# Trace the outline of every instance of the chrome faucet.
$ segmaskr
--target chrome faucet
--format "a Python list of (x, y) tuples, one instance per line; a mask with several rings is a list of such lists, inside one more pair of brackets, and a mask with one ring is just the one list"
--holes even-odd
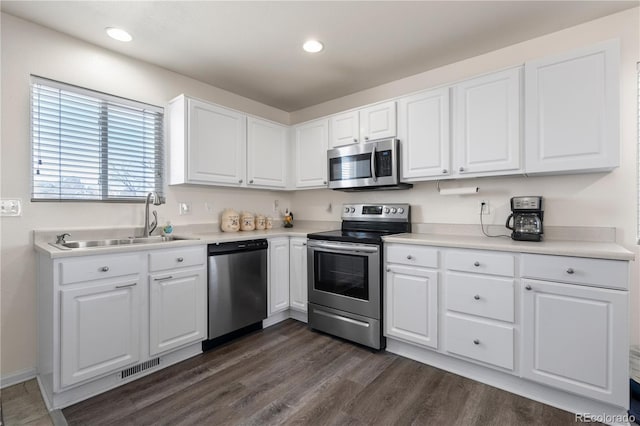
[(149, 204), (153, 202), (153, 205), (157, 206), (161, 205), (162, 201), (160, 195), (156, 192), (149, 192), (146, 197), (145, 206), (145, 222), (144, 226), (143, 237), (149, 237), (152, 232), (156, 229), (157, 225), (157, 211), (154, 210), (152, 213), (154, 217), (153, 223), (149, 224)]

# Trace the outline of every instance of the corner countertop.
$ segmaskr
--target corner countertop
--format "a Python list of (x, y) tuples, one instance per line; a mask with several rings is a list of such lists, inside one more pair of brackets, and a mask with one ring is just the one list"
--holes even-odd
[(510, 238), (498, 237), (450, 235), (415, 233), (406, 233), (383, 237), (385, 243), (397, 243), (456, 248), (490, 250), (537, 254), (580, 257), (628, 261), (636, 259), (634, 253), (615, 243), (607, 242), (548, 240), (537, 242), (515, 241)]
[(48, 254), (50, 258), (61, 258), (87, 256), (91, 255), (121, 253), (128, 252), (151, 250), (203, 245), (235, 241), (240, 241), (265, 238), (286, 237), (297, 237), (306, 238), (307, 234), (324, 230), (326, 228), (314, 228), (302, 227), (284, 228), (280, 227), (269, 230), (251, 231), (242, 231), (229, 233), (220, 231), (214, 232), (199, 232), (175, 233), (176, 238), (183, 237), (188, 239), (154, 243), (77, 249), (72, 249), (66, 250), (60, 249), (50, 244), (46, 241), (36, 241), (34, 244), (35, 249), (41, 253)]

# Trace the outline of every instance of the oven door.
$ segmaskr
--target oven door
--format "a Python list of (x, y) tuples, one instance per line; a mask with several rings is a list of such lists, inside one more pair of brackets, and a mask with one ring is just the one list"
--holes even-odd
[(329, 188), (336, 189), (395, 185), (399, 183), (397, 149), (398, 151), (398, 139), (388, 139), (332, 149), (327, 152)]
[(381, 283), (380, 260), (380, 245), (364, 244), (309, 240), (307, 245), (308, 257), (308, 300), (312, 303), (376, 319), (381, 319)]

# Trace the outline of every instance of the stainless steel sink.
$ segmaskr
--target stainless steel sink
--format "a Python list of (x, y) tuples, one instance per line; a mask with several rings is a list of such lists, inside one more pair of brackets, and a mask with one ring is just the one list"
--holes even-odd
[(63, 243), (48, 243), (57, 248), (65, 250), (76, 249), (97, 248), (119, 246), (138, 244), (165, 243), (184, 240), (196, 240), (199, 238), (194, 238), (174, 236), (152, 236), (148, 237), (131, 237), (120, 239), (85, 240), (79, 241), (67, 241)]

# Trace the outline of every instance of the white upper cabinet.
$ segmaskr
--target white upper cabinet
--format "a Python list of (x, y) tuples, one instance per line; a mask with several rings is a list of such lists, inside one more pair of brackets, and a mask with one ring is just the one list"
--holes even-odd
[(373, 140), (392, 137), (396, 137), (396, 103), (393, 101), (371, 106), (364, 109), (360, 110), (359, 114), (360, 122), (360, 132), (361, 142), (365, 142)]
[(395, 101), (392, 101), (374, 105), (358, 110), (351, 111), (335, 115), (330, 118), (330, 147), (332, 148), (396, 136), (396, 105)]
[(359, 136), (360, 129), (359, 128), (359, 116), (358, 111), (352, 111), (332, 116), (330, 119), (330, 142), (331, 148), (358, 143), (360, 141)]
[(619, 55), (619, 40), (612, 40), (564, 54), (525, 63), (526, 159), (525, 169), (527, 173), (538, 173), (609, 170), (619, 165)]
[(518, 171), (521, 167), (521, 135), (520, 126), (521, 104), (521, 68), (515, 68), (467, 80), (454, 86), (454, 124), (453, 128), (454, 144), (454, 173), (461, 175), (470, 175), (505, 174)]
[(327, 163), (328, 133), (329, 119), (321, 119), (294, 127), (295, 148), (295, 165), (296, 173), (295, 184), (296, 188), (326, 187), (327, 183)]
[(398, 103), (398, 137), (401, 142), (402, 170), (402, 179), (408, 181), (440, 176), (446, 176), (450, 174), (450, 137), (449, 88), (442, 88), (421, 93), (400, 99)]
[(172, 101), (169, 106), (170, 168), (170, 184), (192, 183), (199, 184), (217, 184), (238, 186), (243, 183), (245, 174), (246, 116), (241, 113), (197, 100), (180, 96)]
[(261, 119), (249, 117), (247, 124), (247, 181), (248, 186), (256, 186), (282, 188), (286, 187), (287, 167), (287, 139), (288, 130), (286, 126), (281, 125)]

